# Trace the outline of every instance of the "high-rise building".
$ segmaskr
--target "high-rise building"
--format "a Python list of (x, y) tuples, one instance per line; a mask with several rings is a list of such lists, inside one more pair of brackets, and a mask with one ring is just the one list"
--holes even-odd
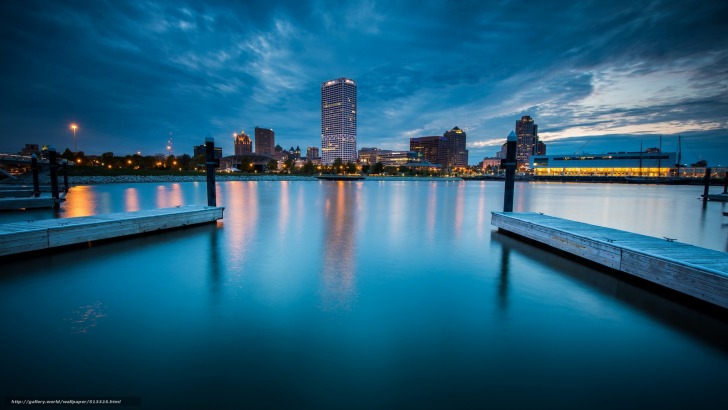
[(275, 140), (275, 134), (272, 129), (262, 128), (256, 126), (254, 131), (255, 145), (255, 153), (259, 155), (267, 155), (271, 156), (274, 154)]
[(523, 116), (521, 119), (516, 121), (516, 126), (515, 131), (517, 138), (517, 155), (516, 155), (518, 167), (519, 168), (529, 167), (531, 155), (534, 155), (536, 151), (538, 139), (538, 126), (530, 116)]
[(426, 137), (410, 138), (410, 150), (418, 153), (424, 161), (426, 161), (432, 164), (436, 164), (443, 165), (446, 160), (446, 145), (442, 136), (424, 136)]
[(466, 133), (456, 126), (449, 131), (447, 131), (441, 136), (429, 136), (410, 139), (410, 151), (414, 151), (419, 153), (425, 161), (435, 164), (441, 165), (443, 170), (448, 170), (457, 167), (466, 167), (468, 164), (468, 151), (466, 148)]
[(457, 126), (451, 130), (444, 133), (443, 136), (446, 140), (447, 154), (447, 163), (442, 165), (447, 168), (462, 167), (467, 167), (468, 163), (468, 151), (466, 148), (466, 133)]
[(252, 141), (248, 135), (243, 131), (239, 134), (234, 134), (234, 155), (240, 156), (245, 155), (249, 155), (253, 153), (252, 145)]
[(306, 159), (312, 161), (316, 159), (319, 159), (319, 148), (317, 147), (308, 147), (307, 150), (306, 155)]
[(357, 115), (357, 87), (355, 81), (347, 78), (341, 78), (324, 82), (321, 86), (321, 147), (322, 163), (331, 164), (338, 158), (345, 162), (356, 161)]

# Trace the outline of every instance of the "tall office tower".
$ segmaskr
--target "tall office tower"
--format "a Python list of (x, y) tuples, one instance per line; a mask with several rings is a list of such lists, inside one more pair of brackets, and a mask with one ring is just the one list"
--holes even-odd
[(265, 155), (272, 156), (274, 153), (275, 141), (275, 135), (273, 129), (261, 128), (256, 126), (254, 131), (255, 143), (255, 153), (259, 155)]
[(356, 161), (357, 113), (357, 87), (355, 81), (345, 78), (334, 79), (321, 84), (321, 147), (322, 163), (331, 164), (338, 158), (345, 162)]
[(447, 159), (447, 151), (445, 142), (443, 137), (439, 136), (425, 136), (427, 137), (410, 138), (410, 151), (417, 152), (422, 159), (432, 164), (438, 164), (443, 166), (444, 169)]
[(460, 167), (467, 167), (468, 163), (468, 151), (466, 148), (466, 133), (456, 126), (452, 130), (445, 132), (443, 136), (446, 140), (447, 151), (447, 163), (442, 165), (449, 168)]
[(243, 131), (239, 134), (234, 134), (234, 152), (236, 156), (249, 155), (253, 153), (252, 146), (252, 141), (248, 135)]
[(517, 136), (517, 168), (528, 167), (530, 163), (530, 157), (535, 153), (534, 151), (537, 146), (538, 138), (538, 127), (530, 116), (523, 116), (522, 119), (516, 121), (516, 127), (515, 132)]

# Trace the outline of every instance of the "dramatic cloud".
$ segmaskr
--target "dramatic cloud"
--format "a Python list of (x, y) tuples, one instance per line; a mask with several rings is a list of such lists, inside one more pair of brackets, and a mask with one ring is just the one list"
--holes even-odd
[(582, 148), (595, 152), (639, 149), (640, 141), (653, 146), (662, 134), (666, 149), (674, 149), (678, 133), (684, 136), (687, 162), (703, 158), (714, 164), (728, 164), (728, 22), (725, 2), (659, 1), (510, 2), (456, 1), (245, 1), (28, 1), (0, 2), (0, 50), (4, 61), (0, 68), (0, 119), (4, 125), (0, 152), (16, 152), (26, 143), (53, 144), (62, 149), (74, 143), (68, 124), (78, 122), (78, 147), (88, 153), (164, 152), (171, 132), (176, 153), (188, 153), (211, 134), (226, 153), (232, 152), (231, 132), (261, 126), (273, 128), (281, 146), (320, 146), (320, 83), (341, 76), (357, 79), (359, 95), (359, 145), (406, 150), (410, 136), (439, 135), (456, 125), (467, 130), (471, 164), (494, 154), (522, 114), (534, 117), (550, 153), (571, 152)]

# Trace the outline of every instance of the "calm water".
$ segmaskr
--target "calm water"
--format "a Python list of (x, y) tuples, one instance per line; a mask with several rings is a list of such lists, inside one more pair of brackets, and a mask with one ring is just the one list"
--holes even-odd
[[(0, 396), (140, 396), (144, 408), (639, 408), (724, 408), (728, 379), (728, 319), (632, 281), (625, 281), (495, 232), (489, 213), (502, 207), (503, 184), (496, 182), (298, 182), (219, 182), (218, 203), (226, 207), (224, 222), (1, 263), (0, 312), (2, 319), (0, 362)], [(722, 251), (728, 248), (725, 204), (711, 203), (704, 211), (697, 199), (703, 188), (588, 184), (517, 184), (515, 210), (534, 211), (685, 242)], [(205, 203), (205, 184), (185, 183), (73, 187), (61, 212), (62, 217)], [(51, 211), (0, 214), (0, 221), (54, 217)]]

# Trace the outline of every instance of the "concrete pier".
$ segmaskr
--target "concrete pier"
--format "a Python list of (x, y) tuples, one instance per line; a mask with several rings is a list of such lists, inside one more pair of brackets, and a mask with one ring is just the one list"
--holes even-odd
[(97, 215), (84, 217), (51, 219), (10, 223), (0, 225), (0, 256), (4, 256), (90, 242), (124, 237), (217, 221), (223, 217), (223, 207), (194, 206), (182, 206), (180, 207)]
[(502, 230), (509, 232), (612, 269), (629, 274), (724, 308), (728, 309), (728, 253), (706, 249), (682, 243), (670, 238), (657, 238), (609, 228), (533, 213), (493, 212), (491, 224)]

